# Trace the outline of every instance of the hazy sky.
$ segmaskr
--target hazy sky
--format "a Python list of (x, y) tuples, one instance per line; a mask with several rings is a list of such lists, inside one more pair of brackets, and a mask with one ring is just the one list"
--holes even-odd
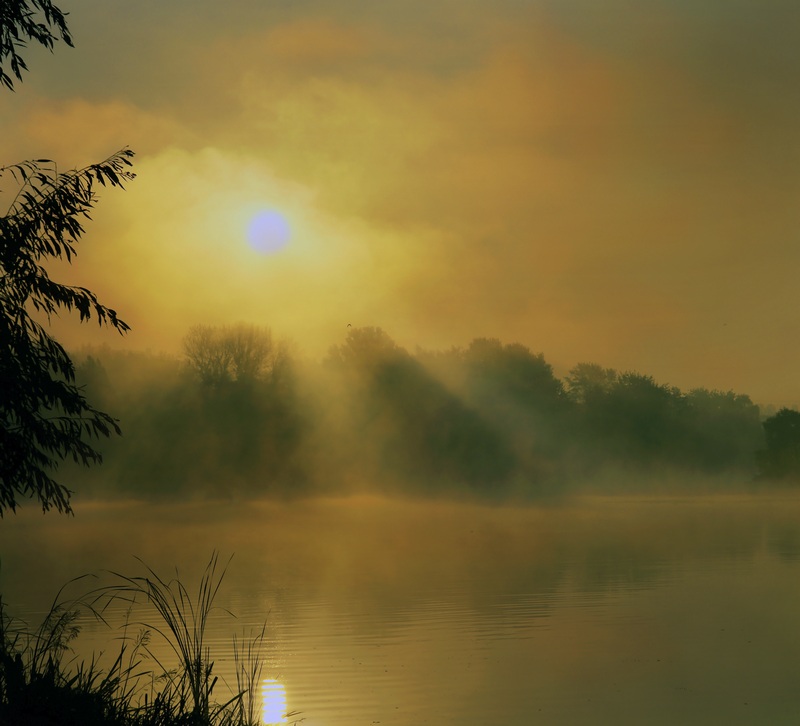
[[(174, 350), (189, 324), (245, 321), (268, 325), (314, 356), (343, 339), (347, 325), (379, 325), (408, 348), (464, 345), (477, 335), (521, 342), (546, 356), (560, 374), (582, 360), (643, 372), (685, 389), (698, 386), (748, 393), (758, 402), (800, 402), (800, 5), (794, 0), (411, 0), (230, 0), (224, 3), (204, 0), (64, 0), (77, 48), (27, 52), (30, 72), (15, 93), (0, 93), (1, 163), (52, 156), (64, 169), (100, 160), (125, 144), (137, 151), (135, 183), (102, 197), (73, 269), (58, 276), (94, 289), (134, 327), (124, 346)], [(246, 232), (253, 215), (269, 210), (283, 214), (292, 232), (288, 245), (271, 254), (251, 248)], [(71, 324), (58, 330), (72, 342), (117, 343), (113, 334)]]

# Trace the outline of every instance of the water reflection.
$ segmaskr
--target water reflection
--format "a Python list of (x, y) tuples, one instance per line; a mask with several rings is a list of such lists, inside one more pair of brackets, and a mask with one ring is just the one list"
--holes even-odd
[[(209, 556), (197, 543), (221, 543), (236, 553), (206, 635), (223, 682), (236, 682), (230, 631), (260, 627), (268, 613), (266, 650), (259, 655), (272, 679), (258, 681), (255, 718), (264, 724), (320, 726), (495, 723), (505, 726), (608, 724), (618, 726), (795, 725), (800, 707), (800, 623), (800, 496), (667, 498), (580, 498), (544, 507), (484, 507), (446, 502), (417, 502), (360, 498), (237, 505), (144, 505), (83, 507), (74, 518), (50, 519), (27, 510), (0, 525), (0, 592), (12, 611), (36, 623), (66, 578), (103, 568), (130, 572), (134, 553), (162, 572), (180, 564), (182, 573), (201, 571)], [(113, 633), (91, 618), (77, 643), (81, 658), (108, 647)], [(301, 716), (287, 713), (286, 685)]]
[(265, 726), (270, 726), (287, 723), (287, 709), (286, 692), (284, 686), (274, 679), (263, 679), (262, 686), (262, 701), (263, 705), (262, 716), (262, 721)]

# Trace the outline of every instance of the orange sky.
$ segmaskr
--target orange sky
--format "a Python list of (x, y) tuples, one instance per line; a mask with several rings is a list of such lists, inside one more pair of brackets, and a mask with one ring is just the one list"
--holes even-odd
[[(70, 342), (175, 350), (189, 324), (245, 321), (268, 325), (314, 356), (343, 339), (347, 324), (381, 326), (407, 348), (464, 345), (478, 335), (522, 342), (554, 364), (560, 374), (582, 360), (644, 373), (685, 389), (698, 386), (748, 393), (759, 403), (800, 403), (800, 204), (800, 91), (800, 53), (797, 48), (800, 6), (786, 0), (606, 0), (397, 0), (367, 4), (344, 0), (137, 1), (65, 2), (77, 48), (27, 52), (30, 72), (15, 93), (0, 93), (1, 162), (52, 156), (65, 168), (100, 160), (125, 144), (136, 150), (136, 178), (127, 191), (104, 194), (72, 270), (59, 270), (59, 277), (94, 289), (134, 327), (125, 340), (71, 323), (56, 328)], [(270, 256), (254, 251), (246, 241), (247, 222), (264, 208), (281, 211), (293, 229), (290, 244)]]

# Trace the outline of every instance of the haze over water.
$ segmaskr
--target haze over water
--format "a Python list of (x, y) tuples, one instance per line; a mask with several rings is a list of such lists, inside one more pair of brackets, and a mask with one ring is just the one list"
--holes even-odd
[[(212, 618), (210, 647), (222, 677), (232, 669), (231, 637), (267, 622), (269, 647), (264, 675), (286, 688), (287, 705), (315, 726), (381, 723), (631, 724), (794, 723), (800, 704), (795, 678), (800, 666), (800, 634), (795, 617), (800, 600), (800, 499), (785, 494), (675, 498), (586, 497), (548, 506), (504, 507), (363, 498), (312, 500), (290, 504), (204, 505), (85, 504), (74, 519), (42, 519), (32, 511), (4, 521), (0, 541), (4, 555), (0, 584), (12, 608), (31, 616), (47, 607), (56, 587), (72, 576), (107, 568), (133, 574), (141, 570), (134, 553), (165, 576), (176, 566), (191, 590), (214, 545), (234, 554), (218, 602), (239, 615), (237, 620), (218, 610)], [(112, 633), (87, 620), (77, 650), (85, 653), (100, 646), (113, 654)]]

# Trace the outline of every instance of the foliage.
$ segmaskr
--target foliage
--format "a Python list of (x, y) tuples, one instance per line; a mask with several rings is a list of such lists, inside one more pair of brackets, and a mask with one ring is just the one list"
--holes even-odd
[(349, 328), (344, 342), (339, 345), (332, 346), (328, 353), (325, 362), (328, 366), (339, 370), (370, 374), (386, 362), (408, 356), (407, 352), (398, 346), (386, 332), (378, 327), (366, 326)]
[(96, 185), (120, 187), (134, 176), (129, 170), (133, 152), (125, 148), (98, 164), (60, 174), (49, 160), (30, 161), (0, 169), (0, 175), (11, 175), (20, 186), (4, 217), (0, 217), (0, 441), (0, 517), (6, 509), (15, 510), (21, 498), (36, 498), (45, 511), (54, 506), (58, 512), (71, 512), (70, 491), (50, 475), (66, 457), (86, 466), (101, 461), (101, 454), (84, 438), (106, 436), (120, 431), (115, 419), (91, 406), (76, 383), (73, 363), (63, 347), (46, 331), (39, 319), (49, 320), (60, 312), (77, 310), (81, 321), (94, 319), (123, 333), (129, 329), (113, 309), (103, 306), (92, 291), (53, 282), (44, 266), (47, 260), (60, 259), (71, 261), (84, 230), (82, 224), (97, 201)]
[[(63, 587), (40, 626), (32, 630), (23, 622), (11, 617), (0, 597), (0, 722), (5, 726), (27, 726), (31, 724), (99, 726), (256, 726), (260, 724), (257, 688), (264, 664), (266, 625), (245, 641), (234, 638), (233, 647), (237, 670), (237, 690), (223, 704), (212, 701), (212, 693), (217, 682), (204, 630), (226, 568), (217, 571), (218, 557), (214, 552), (201, 579), (197, 597), (193, 600), (184, 584), (176, 578), (167, 582), (150, 569), (145, 577), (117, 575), (117, 583), (94, 589), (75, 599), (62, 600)], [(180, 657), (178, 669), (167, 668), (154, 653), (149, 629), (141, 630), (133, 637), (127, 635), (127, 620), (120, 650), (106, 670), (94, 655), (89, 662), (76, 663), (66, 657), (79, 631), (76, 622), (79, 615), (93, 615), (103, 622), (106, 607), (120, 599), (155, 609), (163, 624), (149, 627), (161, 634)], [(285, 714), (299, 724), (298, 712)]]
[(478, 410), (504, 437), (512, 449), (523, 470), (518, 472), (532, 483), (532, 489), (539, 491), (553, 463), (560, 456), (565, 437), (565, 420), (571, 409), (562, 383), (554, 374), (553, 369), (541, 353), (535, 354), (527, 347), (518, 343), (504, 344), (496, 338), (479, 338), (472, 341), (460, 355), (460, 365), (465, 371), (462, 393), (468, 403)]
[(585, 404), (597, 396), (607, 393), (611, 390), (617, 381), (617, 371), (613, 369), (605, 369), (596, 363), (580, 363), (569, 371), (565, 379), (567, 384), (567, 391), (569, 398), (580, 404)]
[(126, 657), (127, 649), (125, 645), (107, 671), (100, 671), (95, 660), (71, 668), (65, 657), (79, 631), (76, 621), (80, 612), (88, 606), (80, 600), (61, 600), (62, 587), (38, 628), (30, 630), (26, 624), (11, 617), (0, 597), (0, 722), (9, 726), (21, 726), (29, 724), (48, 724), (52, 726), (70, 726), (78, 722), (89, 726), (126, 726), (132, 722), (127, 716), (134, 693), (133, 683), (136, 677), (135, 659)]
[(763, 423), (766, 442), (766, 448), (758, 452), (759, 473), (763, 477), (775, 479), (800, 479), (800, 412), (786, 408), (782, 408), (774, 415), (766, 419)]
[(0, 0), (0, 83), (13, 91), (14, 81), (3, 67), (7, 58), (12, 75), (22, 81), (22, 70), (28, 70), (27, 64), (19, 53), (20, 49), (26, 47), (29, 40), (35, 41), (51, 51), (59, 37), (69, 46), (73, 45), (66, 21), (66, 14), (49, 0)]
[(271, 331), (266, 328), (240, 324), (233, 326), (216, 327), (205, 325), (198, 325), (191, 327), (183, 341), (183, 351), (190, 366), (203, 384), (211, 386), (217, 386), (232, 382), (251, 382), (265, 375), (273, 369), (281, 353), (273, 344)]
[(738, 467), (751, 473), (754, 468), (754, 453), (763, 445), (764, 439), (761, 423), (759, 407), (746, 395), (732, 392), (712, 391), (701, 388), (691, 390), (685, 397), (687, 411), (686, 418), (687, 437), (686, 454), (697, 466), (706, 471), (716, 471)]
[[(191, 597), (186, 587), (177, 577), (166, 581), (148, 567), (148, 576), (130, 576), (114, 573), (119, 583), (98, 591), (98, 597), (110, 597), (109, 603), (119, 598), (135, 604), (137, 597), (153, 606), (163, 625), (142, 624), (162, 637), (179, 659), (180, 667), (177, 677), (170, 680), (170, 687), (182, 702), (188, 702), (194, 724), (210, 724), (229, 704), (214, 707), (211, 697), (217, 678), (213, 676), (213, 665), (206, 642), (206, 629), (227, 565), (217, 575), (218, 555), (214, 552), (201, 579), (196, 600)], [(191, 699), (184, 698), (187, 691)]]
[[(685, 392), (637, 372), (619, 372), (586, 362), (559, 381), (546, 359), (522, 346), (481, 338), (465, 348), (410, 354), (379, 328), (353, 328), (319, 365), (288, 356), (249, 386), (233, 381), (217, 386), (204, 385), (176, 360), (129, 353), (93, 353), (79, 368), (89, 392), (125, 418), (127, 436), (104, 443), (103, 488), (83, 478), (81, 486), (101, 494), (114, 487), (122, 494), (151, 498), (297, 496), (375, 488), (381, 491), (441, 496), (464, 495), (493, 499), (509, 495), (537, 496), (614, 479), (623, 471), (641, 485), (676, 474), (687, 482), (719, 477), (743, 483), (756, 473), (756, 452), (765, 446), (759, 408), (745, 395), (702, 388)], [(120, 383), (134, 378), (139, 371), (139, 384)]]
[(512, 453), (501, 436), (482, 414), (436, 378), (419, 359), (412, 356), (379, 327), (349, 328), (344, 344), (331, 347), (325, 361), (327, 372), (344, 384), (345, 405), (354, 442), (340, 441), (340, 448), (347, 450), (357, 447), (359, 465), (368, 469), (359, 473), (394, 487), (394, 481), (406, 490), (430, 494), (478, 490), (499, 492), (514, 463)]
[(125, 436), (101, 442), (104, 466), (89, 473), (72, 465), (64, 473), (67, 484), (92, 496), (106, 496), (112, 491), (138, 498), (250, 497), (260, 493), (295, 496), (304, 490), (303, 460), (299, 452), (308, 424), (306, 406), (297, 389), (295, 362), (291, 353), (280, 343), (273, 367), (254, 381), (233, 381), (213, 387), (202, 383), (193, 371), (176, 357), (154, 356), (142, 352), (105, 350), (77, 360), (77, 377), (92, 400), (115, 412), (125, 423)]
[[(101, 461), (100, 453), (85, 440), (120, 432), (115, 419), (90, 405), (75, 382), (73, 364), (63, 347), (47, 333), (39, 321), (65, 310), (78, 310), (82, 322), (93, 317), (123, 333), (129, 328), (112, 309), (101, 304), (88, 289), (53, 283), (43, 264), (49, 259), (64, 259), (70, 263), (75, 253), (75, 246), (84, 231), (82, 225), (96, 201), (96, 185), (120, 187), (134, 175), (128, 170), (133, 152), (124, 148), (101, 163), (60, 174), (52, 160), (38, 159), (0, 168), (0, 178), (12, 176), (18, 187), (0, 223), (0, 425), (0, 517), (8, 509), (15, 511), (21, 497), (37, 499), (45, 512), (53, 506), (59, 512), (71, 512), (70, 491), (51, 476), (62, 460), (69, 458), (86, 466)], [(50, 50), (59, 38), (72, 47), (72, 40), (63, 11), (49, 0), (0, 0), (0, 83), (10, 90), (28, 67), (20, 53), (31, 40)]]
[(754, 453), (762, 441), (758, 408), (746, 395), (701, 389), (684, 393), (677, 388), (657, 383), (652, 377), (633, 372), (622, 373), (590, 363), (582, 363), (571, 370), (567, 377), (569, 397), (577, 404), (573, 413), (576, 441), (593, 462), (616, 462), (643, 467), (657, 466), (696, 470), (705, 474), (738, 469), (749, 474), (754, 469)]
[(469, 372), (469, 384), (475, 397), (490, 402), (511, 400), (529, 410), (553, 411), (563, 400), (563, 384), (555, 376), (551, 365), (545, 361), (543, 354), (534, 354), (526, 347), (518, 343), (504, 344), (496, 339), (479, 338), (472, 341), (464, 353), (464, 360)]

